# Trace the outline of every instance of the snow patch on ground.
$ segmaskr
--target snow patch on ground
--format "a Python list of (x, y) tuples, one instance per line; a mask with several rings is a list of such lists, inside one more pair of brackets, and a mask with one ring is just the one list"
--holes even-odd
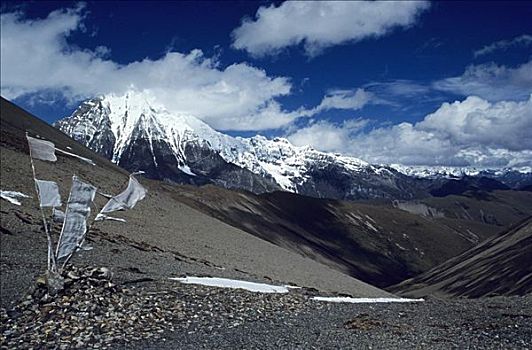
[(181, 165), (183, 166), (179, 166), (179, 169), (183, 172), (191, 176), (197, 176), (196, 174), (192, 172), (192, 171), (188, 165)]
[(366, 221), (365, 224), (367, 227), (375, 232), (378, 232), (378, 229), (374, 227), (371, 223)]
[(226, 288), (238, 289), (242, 289), (247, 290), (252, 292), (265, 293), (288, 293), (288, 288), (285, 286), (278, 286), (261, 283), (250, 282), (246, 281), (229, 279), (212, 277), (186, 277), (182, 278), (170, 278), (171, 280), (175, 280), (185, 284), (197, 284), (207, 286)]
[(288, 289), (302, 289), (302, 287), (291, 285), (286, 285), (284, 286)]
[(419, 299), (397, 298), (363, 298), (341, 297), (313, 297), (312, 300), (319, 301), (331, 302), (342, 303), (395, 303), (416, 302), (420, 302), (425, 300), (423, 299)]
[(31, 198), (31, 197), (23, 193), (15, 191), (7, 191), (1, 190), (0, 193), (0, 197), (3, 199), (8, 201), (13, 204), (21, 206), (21, 202), (16, 198)]

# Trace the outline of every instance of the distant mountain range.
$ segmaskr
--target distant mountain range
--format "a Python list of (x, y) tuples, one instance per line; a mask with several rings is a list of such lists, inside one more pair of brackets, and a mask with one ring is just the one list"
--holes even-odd
[[(234, 137), (218, 132), (197, 118), (191, 116), (172, 113), (159, 104), (148, 94), (132, 91), (122, 95), (108, 95), (84, 101), (71, 116), (57, 121), (54, 125), (69, 136), (127, 170), (144, 170), (149, 177), (172, 182), (200, 185), (211, 183), (230, 189), (241, 189), (259, 193), (281, 190), (321, 198), (350, 199), (409, 199), (423, 197), (429, 194), (434, 179), (456, 178), (456, 172), (433, 169), (370, 164), (357, 158), (322, 152), (309, 147), (296, 147), (284, 138), (268, 139), (262, 136), (248, 138)], [(530, 169), (505, 169), (498, 171), (479, 171), (474, 175), (506, 180), (509, 187), (518, 187), (532, 184), (532, 174)]]
[(391, 164), (390, 167), (406, 175), (426, 179), (460, 179), (465, 177), (486, 178), (495, 179), (507, 186), (513, 189), (520, 189), (532, 185), (532, 167), (530, 166), (511, 168), (490, 169), (488, 168), (462, 167), (430, 166), (406, 166), (398, 164)]

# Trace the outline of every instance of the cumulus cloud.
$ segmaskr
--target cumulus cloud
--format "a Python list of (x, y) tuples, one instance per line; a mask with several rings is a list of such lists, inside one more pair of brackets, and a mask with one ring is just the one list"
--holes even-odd
[(253, 56), (273, 55), (287, 47), (303, 44), (307, 55), (314, 56), (321, 52), (324, 48), (349, 42), (354, 42), (369, 38), (382, 36), (399, 27), (407, 27), (413, 24), (420, 13), (429, 8), (429, 3), (424, 1), (286, 1), (277, 7), (273, 5), (259, 8), (254, 19), (244, 19), (240, 27), (236, 28), (232, 34), (234, 48), (246, 50)]
[[(492, 103), (478, 97), (469, 97), (462, 101), (442, 104), (440, 108), (415, 124), (405, 122), (387, 127), (376, 128), (367, 133), (360, 132), (360, 128), (354, 128), (345, 123), (338, 125), (322, 121), (294, 132), (287, 137), (296, 144), (309, 144), (318, 149), (349, 154), (374, 163), (400, 163), (408, 165), (490, 166), (496, 167), (532, 165), (532, 139), (529, 134), (532, 129), (532, 94), (528, 100), (519, 102), (507, 101)], [(323, 135), (327, 135), (326, 140), (332, 140), (324, 142)]]
[(462, 76), (447, 78), (434, 82), (433, 87), (438, 90), (449, 92), (464, 96), (476, 95), (481, 97), (490, 101), (513, 100), (522, 100), (527, 99), (532, 92), (532, 60), (514, 68), (509, 67), (492, 63), (468, 66)]
[(271, 77), (263, 70), (244, 63), (238, 63), (222, 68), (216, 58), (208, 58), (198, 49), (188, 53), (170, 52), (158, 60), (147, 59), (122, 65), (106, 58), (110, 50), (100, 47), (92, 51), (71, 46), (66, 42), (70, 34), (83, 28), (84, 10), (80, 7), (73, 9), (65, 9), (52, 12), (44, 19), (27, 20), (21, 12), (1, 14), (1, 94), (11, 100), (23, 96), (41, 96), (45, 98), (59, 93), (73, 102), (111, 92), (119, 94), (131, 89), (151, 91), (166, 107), (175, 112), (196, 115), (218, 129), (253, 130), (277, 128), (291, 122), (298, 115), (283, 110), (276, 98), (289, 94), (292, 86), (288, 77)]
[(505, 51), (511, 48), (522, 46), (520, 47), (528, 47), (532, 46), (532, 35), (524, 34), (509, 40), (501, 40), (493, 43), (489, 45), (487, 45), (480, 49), (475, 51), (474, 54), (475, 58), (485, 55), (490, 54), (497, 51)]
[(289, 140), (294, 144), (298, 146), (303, 146), (310, 145), (323, 151), (340, 152), (345, 151), (345, 148), (351, 141), (352, 136), (365, 127), (369, 121), (365, 119), (347, 120), (338, 125), (333, 124), (324, 120), (311, 122), (310, 125), (293, 133), (289, 136)]

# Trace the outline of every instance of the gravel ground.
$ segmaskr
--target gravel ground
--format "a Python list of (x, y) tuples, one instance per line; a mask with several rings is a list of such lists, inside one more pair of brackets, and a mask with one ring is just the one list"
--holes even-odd
[(280, 348), (295, 349), (338, 349), (404, 349), (408, 348), (425, 349), (529, 349), (532, 345), (532, 297), (507, 297), (473, 300), (458, 300), (448, 301), (432, 299), (419, 303), (385, 304), (337, 304), (317, 302), (305, 298), (295, 311), (277, 309), (266, 317), (256, 320), (246, 320), (237, 326), (232, 326), (230, 322), (219, 323), (204, 319), (203, 323), (197, 323), (183, 331), (166, 332), (162, 335), (165, 340), (136, 344), (137, 349), (208, 349), (217, 348), (276, 349)]
[(175, 281), (153, 281), (128, 285), (85, 286), (82, 293), (69, 293), (54, 300), (25, 297), (16, 309), (2, 312), (2, 349), (49, 348), (158, 349), (330, 349), (334, 348), (351, 349), (463, 349), (528, 349), (532, 343), (532, 296), (518, 297), (501, 297), (471, 300), (449, 300), (431, 299), (415, 303), (361, 304), (342, 304), (321, 302), (310, 300), (318, 291), (303, 289), (290, 290), (289, 294), (261, 294), (238, 290), (181, 284)]

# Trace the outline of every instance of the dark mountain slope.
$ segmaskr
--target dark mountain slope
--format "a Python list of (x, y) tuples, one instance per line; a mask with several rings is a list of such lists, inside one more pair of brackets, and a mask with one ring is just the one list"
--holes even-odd
[[(532, 207), (532, 196), (528, 193), (515, 192), (506, 202), (498, 201), (481, 202), (475, 199), (456, 196), (449, 202), (447, 198), (436, 198), (432, 203), (438, 212), (442, 212), (442, 217), (429, 217), (394, 208), (388, 204), (373, 204), (319, 199), (283, 192), (267, 193), (259, 196), (246, 192), (235, 192), (212, 186), (200, 187), (182, 186), (169, 189), (175, 191), (175, 199), (194, 207), (225, 222), (271, 242), (317, 260), (324, 262), (337, 269), (372, 284), (383, 287), (399, 282), (437, 265), (477, 244), (508, 225), (525, 217), (524, 208)], [(469, 206), (470, 213), (468, 219), (454, 213), (463, 211), (464, 202)], [(497, 218), (487, 222), (474, 212), (482, 210), (487, 216)], [(494, 193), (495, 198), (505, 198), (507, 191)]]
[(460, 195), (466, 192), (480, 193), (490, 192), (496, 190), (508, 190), (510, 187), (494, 179), (486, 177), (477, 177), (465, 176), (459, 179), (454, 179), (448, 180), (438, 187), (434, 188), (430, 191), (430, 195), (437, 197), (444, 197), (450, 195)]
[(532, 292), (532, 218), (531, 216), (506, 231), (490, 239), (460, 255), (414, 278), (392, 287), (391, 290), (405, 295), (416, 296), (437, 295), (474, 298), (499, 295), (524, 295)]

